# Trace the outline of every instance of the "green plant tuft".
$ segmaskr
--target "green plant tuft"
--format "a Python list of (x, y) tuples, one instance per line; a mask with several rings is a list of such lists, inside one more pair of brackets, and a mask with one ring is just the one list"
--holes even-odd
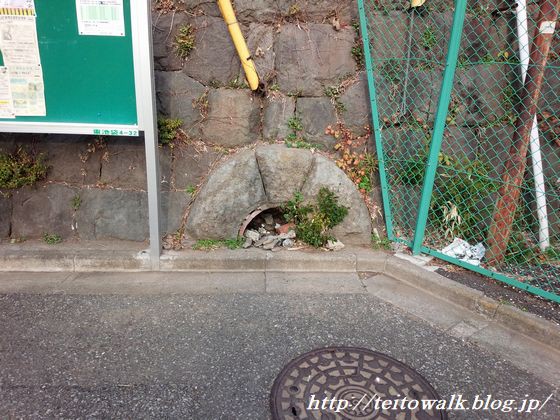
[(77, 194), (72, 198), (71, 203), (71, 205), (72, 209), (76, 211), (81, 207), (82, 201), (82, 200), (79, 194)]
[(376, 232), (375, 231), (372, 235), (372, 248), (376, 250), (391, 250), (391, 241), (386, 237), (382, 237)]
[(191, 25), (184, 25), (179, 28), (178, 33), (175, 38), (175, 43), (176, 53), (178, 57), (182, 59), (186, 59), (190, 54), (195, 47), (195, 41), (194, 30)]
[(432, 27), (427, 27), (423, 33), (421, 39), (421, 44), (423, 48), (427, 51), (431, 51), (436, 44), (438, 43), (438, 39), (435, 32)]
[(198, 240), (193, 246), (193, 250), (214, 250), (219, 248), (226, 247), (231, 250), (238, 249), (242, 247), (244, 243), (244, 238), (238, 237), (240, 238), (235, 238), (223, 240), (216, 240), (210, 239)]
[(345, 207), (338, 204), (338, 198), (335, 193), (324, 187), (320, 189), (317, 198), (317, 207), (320, 214), (321, 214), (327, 228), (331, 229), (342, 222), (348, 213), (348, 208)]
[(43, 235), (43, 241), (48, 244), (52, 245), (53, 244), (57, 244), (61, 242), (62, 242), (62, 240), (61, 236), (57, 234), (45, 233)]
[[(466, 159), (459, 160), (440, 152), (438, 160), (438, 181), (435, 185), (430, 206), (431, 222), (434, 226), (443, 229), (446, 238), (459, 237), (470, 242), (478, 242), (484, 240), (484, 233), (480, 226), (485, 226), (484, 221), (491, 217), (493, 205), (488, 198), (497, 191), (497, 183), (488, 177), (489, 167), (478, 159)], [(401, 185), (420, 186), (423, 182), (428, 160), (428, 151), (424, 150), (412, 158), (406, 160), (399, 169), (398, 178)]]
[(302, 121), (299, 116), (295, 115), (288, 120), (287, 124), (291, 131), (286, 137), (285, 142), (286, 147), (291, 148), (308, 149), (317, 148), (318, 146), (314, 144), (308, 142), (306, 138), (301, 133), (304, 129)]
[(288, 121), (288, 127), (294, 132), (299, 132), (303, 131), (303, 126), (301, 118), (298, 116), (292, 116)]
[(338, 197), (326, 187), (322, 187), (319, 191), (315, 205), (309, 204), (304, 204), (303, 195), (299, 192), (295, 192), (292, 199), (287, 202), (282, 208), (284, 213), (284, 218), (289, 222), (294, 222), (296, 226), (296, 234), (299, 239), (308, 244), (315, 247), (320, 247), (326, 245), (327, 241), (333, 238), (328, 234), (328, 230), (341, 223), (348, 213), (348, 208), (338, 204)]
[(169, 145), (177, 138), (180, 129), (183, 123), (183, 121), (179, 119), (174, 119), (162, 117), (158, 117), (158, 125), (159, 143), (163, 145)]
[(32, 185), (46, 177), (48, 168), (43, 162), (43, 156), (34, 157), (27, 153), (24, 149), (20, 147), (12, 154), (8, 154), (0, 153), (0, 188), (11, 189), (16, 189), (26, 185)]
[(365, 64), (365, 57), (362, 43), (361, 39), (360, 26), (358, 22), (355, 22), (351, 24), (355, 31), (355, 40), (353, 46), (351, 50), (351, 54), (358, 68), (360, 69), (364, 68)]
[(192, 197), (193, 196), (196, 194), (197, 190), (197, 186), (193, 185), (189, 185), (186, 189), (185, 192)]

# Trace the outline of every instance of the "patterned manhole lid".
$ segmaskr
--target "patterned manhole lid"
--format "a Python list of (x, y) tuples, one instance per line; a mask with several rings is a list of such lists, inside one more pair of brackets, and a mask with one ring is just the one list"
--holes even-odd
[[(315, 350), (298, 357), (288, 364), (275, 381), (271, 394), (272, 419), (319, 419), (323, 420), (350, 419), (448, 419), (444, 410), (438, 410), (436, 405), (440, 398), (432, 386), (420, 375), (410, 367), (386, 355), (365, 349), (348, 347), (335, 347)], [(436, 402), (431, 408), (427, 407), (432, 401)]]

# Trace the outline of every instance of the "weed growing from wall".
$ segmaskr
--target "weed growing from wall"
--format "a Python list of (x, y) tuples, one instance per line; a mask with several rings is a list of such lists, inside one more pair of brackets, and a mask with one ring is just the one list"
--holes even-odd
[(183, 60), (187, 58), (195, 47), (195, 39), (194, 30), (191, 25), (182, 25), (179, 29), (177, 34), (175, 38), (175, 47), (177, 56)]
[(288, 126), (291, 132), (287, 136), (285, 140), (285, 145), (290, 148), (309, 149), (316, 148), (317, 145), (308, 142), (304, 135), (302, 134), (304, 129), (302, 121), (299, 116), (292, 116), (288, 121)]
[(355, 41), (351, 51), (352, 56), (357, 65), (358, 69), (363, 69), (365, 65), (365, 57), (362, 43), (361, 38), (360, 30), (360, 26), (358, 22), (354, 22), (352, 25), (355, 31)]
[(371, 137), (371, 133), (369, 127), (367, 127), (365, 134), (361, 136), (356, 135), (341, 123), (334, 127), (331, 126), (327, 127), (326, 134), (334, 137), (338, 141), (334, 147), (340, 156), (336, 161), (337, 166), (344, 171), (351, 180), (355, 183), (362, 194), (368, 193), (372, 191), (374, 182), (373, 177), (377, 170), (377, 160), (373, 154), (368, 151), (368, 141)]
[(44, 179), (47, 174), (48, 167), (44, 164), (42, 155), (35, 157), (31, 155), (24, 149), (20, 147), (12, 154), (0, 153), (0, 188), (11, 189), (16, 189), (28, 185), (33, 185), (40, 180)]
[(171, 145), (178, 137), (180, 133), (180, 129), (183, 123), (183, 121), (179, 119), (174, 119), (162, 117), (158, 117), (158, 125), (159, 143), (163, 145)]
[(48, 233), (44, 233), (43, 236), (43, 241), (48, 244), (52, 245), (57, 244), (62, 242), (62, 238), (60, 235), (56, 234)]
[(82, 201), (81, 196), (77, 194), (72, 198), (71, 202), (71, 206), (74, 211), (76, 211), (81, 207)]

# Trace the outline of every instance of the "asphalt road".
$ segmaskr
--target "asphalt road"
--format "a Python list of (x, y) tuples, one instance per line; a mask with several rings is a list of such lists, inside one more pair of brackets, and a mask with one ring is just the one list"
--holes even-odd
[[(86, 291), (76, 294), (47, 291), (24, 293), (4, 292), (0, 296), (0, 418), (120, 418), (265, 419), (269, 417), (268, 398), (273, 381), (285, 364), (298, 355), (318, 347), (341, 345), (364, 347), (383, 352), (408, 364), (424, 376), (444, 398), (458, 393), (471, 400), (477, 395), (520, 400), (526, 397), (543, 401), (554, 395), (541, 411), (532, 415), (486, 411), (449, 412), (450, 418), (478, 419), (495, 418), (558, 419), (560, 415), (558, 391), (554, 386), (515, 366), (504, 357), (453, 336), (371, 295), (354, 293), (331, 294), (275, 293), (201, 293), (91, 294)], [(89, 275), (90, 282), (95, 282), (95, 275)]]

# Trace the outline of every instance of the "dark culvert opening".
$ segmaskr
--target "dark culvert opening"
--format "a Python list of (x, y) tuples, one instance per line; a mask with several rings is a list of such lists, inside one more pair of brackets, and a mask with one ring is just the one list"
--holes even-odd
[(246, 248), (253, 247), (271, 250), (278, 248), (292, 248), (295, 244), (295, 225), (286, 221), (283, 210), (278, 207), (261, 208), (254, 211), (246, 218), (239, 231), (239, 236), (244, 237), (246, 241), (244, 247)]

